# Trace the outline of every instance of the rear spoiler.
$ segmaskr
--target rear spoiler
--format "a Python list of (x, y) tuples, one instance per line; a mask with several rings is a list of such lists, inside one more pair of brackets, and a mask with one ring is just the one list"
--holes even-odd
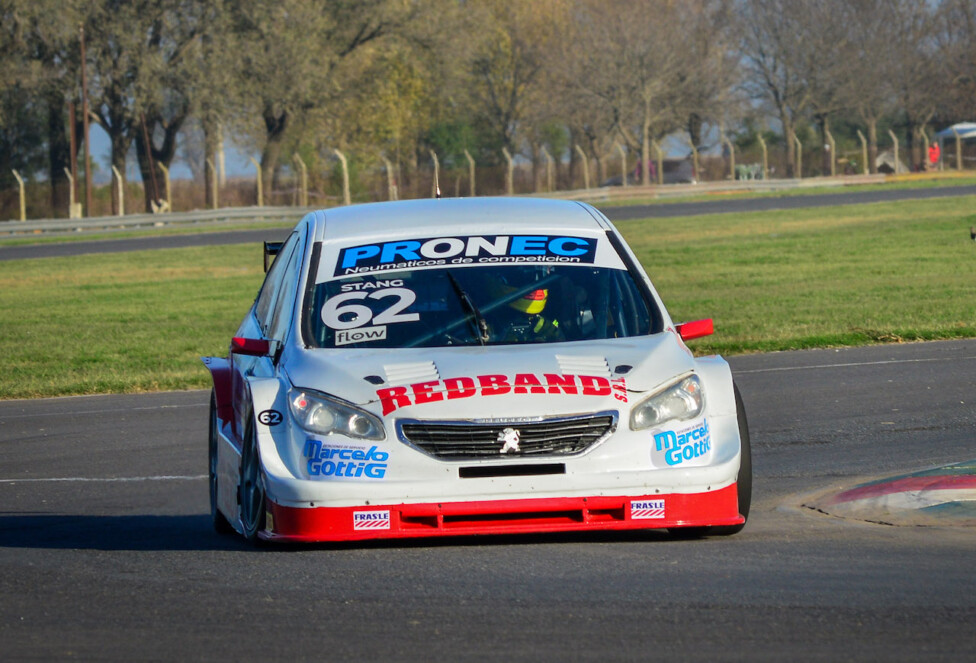
[(284, 242), (271, 242), (265, 241), (263, 250), (264, 258), (264, 269), (265, 273), (268, 271), (274, 259), (278, 254), (283, 246)]

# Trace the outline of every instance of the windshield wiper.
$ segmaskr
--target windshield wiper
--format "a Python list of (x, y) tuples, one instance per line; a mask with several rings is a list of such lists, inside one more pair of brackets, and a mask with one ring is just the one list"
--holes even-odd
[(466, 312), (466, 319), (471, 323), (473, 323), (472, 327), (481, 345), (484, 346), (489, 339), (490, 334), (487, 323), (477, 306), (473, 302), (450, 271), (445, 271), (458, 298)]

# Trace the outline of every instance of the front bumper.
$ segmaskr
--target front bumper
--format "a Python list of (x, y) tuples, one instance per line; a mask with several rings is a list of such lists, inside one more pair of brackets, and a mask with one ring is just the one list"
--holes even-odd
[(699, 493), (680, 493), (637, 496), (612, 496), (537, 498), (484, 501), (375, 505), (351, 507), (305, 507), (285, 506), (268, 500), (266, 527), (259, 535), (264, 540), (303, 542), (323, 542), (467, 535), (653, 529), (677, 527), (726, 526), (742, 524), (746, 520), (738, 513), (737, 486), (733, 483), (723, 488)]

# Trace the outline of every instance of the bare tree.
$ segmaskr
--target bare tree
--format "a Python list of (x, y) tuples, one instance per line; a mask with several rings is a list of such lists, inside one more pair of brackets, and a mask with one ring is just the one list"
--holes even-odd
[(839, 12), (846, 27), (846, 65), (835, 72), (840, 79), (839, 85), (846, 87), (850, 106), (867, 127), (868, 165), (870, 173), (877, 173), (878, 135), (878, 124), (881, 119), (892, 112), (895, 104), (894, 91), (891, 82), (890, 70), (895, 41), (895, 25), (887, 11), (890, 5), (889, 0), (863, 0), (859, 2), (846, 4)]
[(851, 106), (854, 93), (852, 85), (854, 79), (850, 74), (856, 44), (861, 36), (850, 31), (852, 25), (848, 13), (857, 11), (858, 3), (840, 5), (830, 0), (812, 0), (804, 4), (805, 18), (801, 38), (794, 48), (799, 73), (804, 79), (810, 111), (820, 134), (820, 144), (826, 146), (822, 151), (822, 172), (829, 175), (832, 157), (828, 143), (831, 116)]
[(944, 0), (941, 4), (937, 19), (937, 33), (939, 40), (939, 50), (946, 65), (946, 77), (938, 91), (939, 96), (942, 101), (938, 118), (945, 124), (971, 120), (976, 103), (976, 0)]
[[(8, 83), (0, 88), (18, 90), (19, 102), (15, 97), (9, 100), (14, 106), (25, 103), (33, 107), (32, 112), (41, 111), (44, 116), (47, 158), (47, 174), (51, 189), (52, 213), (59, 214), (67, 211), (68, 185), (65, 168), (70, 166), (70, 152), (67, 117), (67, 103), (76, 96), (77, 88), (70, 82), (76, 79), (78, 66), (76, 13), (74, 3), (55, 2), (51, 0), (8, 0), (0, 6), (0, 84), (5, 77)], [(14, 123), (30, 126), (31, 122), (20, 116)]]
[(683, 123), (693, 146), (700, 147), (703, 142), (703, 128), (707, 122), (716, 125), (728, 126), (738, 119), (744, 111), (739, 94), (741, 78), (734, 33), (731, 28), (733, 6), (731, 0), (689, 0), (678, 5), (678, 21), (676, 28), (678, 32), (681, 57), (676, 61), (677, 83), (666, 92), (675, 114)]
[(739, 6), (741, 50), (747, 74), (747, 86), (756, 98), (768, 104), (780, 123), (784, 137), (788, 177), (794, 176), (795, 146), (793, 141), (798, 123), (810, 105), (810, 93), (804, 72), (803, 59), (795, 46), (803, 39), (807, 14), (806, 7), (811, 0), (743, 0)]
[(937, 8), (925, 0), (894, 0), (890, 3), (889, 14), (896, 27), (893, 46), (897, 56), (891, 60), (890, 76), (904, 120), (906, 135), (911, 151), (911, 163), (916, 164), (921, 162), (919, 134), (924, 127), (934, 117), (937, 110), (942, 88), (947, 78), (947, 69), (938, 48), (937, 26)]
[(240, 72), (245, 90), (262, 121), (263, 131), (263, 147), (261, 162), (265, 190), (270, 192), (279, 163), (287, 130), (297, 120), (302, 122), (306, 114), (327, 106), (337, 93), (333, 75), (338, 64), (365, 45), (385, 35), (396, 26), (403, 12), (403, 4), (389, 0), (281, 0), (272, 4), (260, 0), (245, 0), (235, 5), (236, 30), (247, 43), (242, 50)]
[[(584, 0), (578, 7), (580, 27), (577, 54), (579, 58), (577, 89), (589, 102), (598, 104), (607, 116), (614, 131), (632, 151), (640, 154), (641, 163), (645, 165), (651, 160), (651, 140), (674, 128), (678, 123), (667, 97), (678, 84), (678, 62), (683, 56), (677, 32), (674, 28), (678, 23), (674, 3), (663, 0), (641, 0), (637, 2), (615, 2), (611, 4)], [(641, 167), (644, 184), (650, 184), (649, 168)]]

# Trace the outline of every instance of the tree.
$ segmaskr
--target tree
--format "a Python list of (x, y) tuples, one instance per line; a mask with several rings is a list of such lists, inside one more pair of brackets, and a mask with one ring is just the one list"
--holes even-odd
[(10, 126), (11, 136), (26, 130), (28, 136), (37, 127), (36, 118), (28, 118), (27, 110), (44, 117), (43, 141), (26, 139), (10, 147), (16, 152), (31, 153), (45, 145), (47, 149), (47, 176), (51, 189), (51, 204), (53, 213), (66, 213), (68, 205), (68, 182), (65, 169), (71, 165), (66, 113), (69, 99), (74, 97), (76, 89), (70, 82), (76, 79), (78, 61), (75, 5), (71, 2), (11, 0), (0, 5), (0, 44), (0, 68), (10, 87), (2, 86), (16, 95), (7, 99), (17, 126)]
[(738, 8), (740, 21), (737, 28), (741, 36), (740, 49), (747, 76), (746, 87), (756, 99), (768, 105), (779, 121), (784, 136), (787, 177), (793, 177), (796, 154), (794, 139), (798, 123), (810, 105), (810, 92), (803, 64), (804, 57), (796, 46), (803, 41), (810, 0), (743, 0)]
[(273, 177), (279, 165), (286, 133), (291, 125), (317, 109), (327, 108), (339, 93), (334, 76), (337, 65), (364, 46), (382, 37), (395, 28), (409, 7), (392, 0), (284, 0), (270, 4), (261, 0), (246, 0), (236, 4), (234, 11), (235, 28), (247, 45), (241, 53), (241, 72), (245, 93), (251, 100), (251, 105), (261, 118), (263, 128), (261, 166), (266, 191), (272, 191)]
[[(608, 11), (605, 2), (583, 1), (579, 6), (581, 24), (577, 56), (580, 60), (577, 90), (592, 103), (598, 103), (610, 119), (613, 130), (631, 150), (640, 154), (641, 163), (648, 164), (651, 158), (651, 140), (674, 129), (679, 121), (670, 102), (681, 84), (679, 63), (684, 54), (678, 29), (678, 11), (674, 3), (663, 0), (641, 0), (637, 2), (617, 2), (610, 5), (615, 11)], [(641, 168), (645, 185), (649, 183), (649, 168)]]
[(699, 147), (703, 142), (703, 127), (707, 121), (720, 126), (728, 126), (743, 114), (740, 101), (737, 96), (741, 78), (732, 29), (732, 3), (726, 0), (689, 0), (678, 5), (676, 29), (681, 56), (675, 63), (677, 80), (675, 85), (667, 91), (666, 96), (676, 118), (683, 121), (692, 145)]

